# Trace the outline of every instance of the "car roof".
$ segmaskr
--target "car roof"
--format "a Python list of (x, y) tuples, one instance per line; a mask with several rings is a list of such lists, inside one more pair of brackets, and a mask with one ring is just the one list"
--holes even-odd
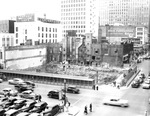
[(23, 92), (21, 93), (32, 93), (32, 91), (31, 90), (27, 90)]
[(19, 100), (15, 101), (15, 103), (19, 103), (23, 101), (27, 101), (24, 99), (17, 99)]
[(22, 112), (17, 115), (15, 116), (25, 116), (30, 114), (27, 112)]
[(7, 111), (6, 110), (5, 114), (11, 114), (17, 112), (19, 110), (11, 109)]
[(44, 103), (48, 104), (46, 102), (42, 101), (40, 102), (38, 102), (34, 105), (36, 106), (40, 106), (42, 104), (46, 104)]
[(5, 88), (2, 90), (12, 90), (12, 88)]
[(42, 116), (38, 113), (33, 113), (28, 116)]

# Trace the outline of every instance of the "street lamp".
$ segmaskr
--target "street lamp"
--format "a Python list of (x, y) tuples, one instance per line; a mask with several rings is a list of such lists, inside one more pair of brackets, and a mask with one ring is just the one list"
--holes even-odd
[(66, 79), (64, 79), (64, 99), (63, 97), (64, 101), (64, 107), (66, 104)]

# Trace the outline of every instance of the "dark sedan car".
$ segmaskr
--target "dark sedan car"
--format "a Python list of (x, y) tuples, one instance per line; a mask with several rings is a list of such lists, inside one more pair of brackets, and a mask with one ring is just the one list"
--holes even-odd
[(27, 101), (25, 106), (24, 106), (19, 110), (23, 112), (28, 112), (33, 109), (35, 105), (37, 102), (35, 101)]
[(68, 86), (70, 87), (67, 87), (66, 91), (63, 89), (64, 92), (71, 93), (75, 93), (79, 94), (80, 92), (80, 90), (76, 87), (72, 86)]
[(4, 116), (4, 114), (6, 111), (6, 110), (1, 108), (0, 111), (0, 116)]
[(2, 104), (3, 108), (7, 108), (14, 104), (14, 102), (18, 99), (16, 98), (9, 98), (6, 102)]
[(140, 85), (140, 83), (134, 83), (134, 82), (131, 84), (132, 88), (138, 88)]
[(45, 109), (44, 113), (43, 111), (43, 116), (54, 116), (60, 112), (60, 106), (58, 105), (53, 105), (55, 106), (50, 107), (52, 106), (47, 107), (47, 109)]
[(33, 88), (25, 83), (26, 82), (21, 82), (23, 83), (20, 83), (16, 85), (15, 84), (15, 88), (19, 93), (20, 91), (20, 93), (24, 91), (29, 90), (33, 91)]
[(25, 83), (29, 86), (33, 87), (34, 88), (35, 87), (35, 83), (31, 81), (27, 81), (23, 82)]
[(28, 112), (32, 113), (34, 112), (35, 113), (40, 113), (45, 110), (48, 104), (46, 102), (42, 101), (37, 103), (36, 103), (33, 109)]
[(18, 99), (20, 100), (16, 100), (13, 105), (8, 108), (11, 109), (19, 109), (23, 107), (25, 104), (26, 106), (26, 101), (28, 100), (22, 99)]
[(60, 91), (58, 90), (51, 90), (53, 91), (49, 91), (47, 95), (48, 97), (58, 99), (63, 99), (64, 94)]

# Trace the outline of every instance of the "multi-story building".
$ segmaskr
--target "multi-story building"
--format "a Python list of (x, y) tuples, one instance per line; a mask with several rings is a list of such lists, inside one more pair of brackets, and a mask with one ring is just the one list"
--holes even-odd
[[(120, 42), (126, 38), (134, 38), (134, 41), (136, 41), (136, 43), (139, 42), (138, 44), (146, 44), (144, 43), (148, 42), (148, 38), (147, 36), (148, 32), (148, 28), (144, 26), (129, 26), (125, 25), (127, 26), (113, 25), (108, 25), (104, 26), (100, 26), (101, 32), (101, 37), (106, 37), (107, 40), (111, 43), (115, 43)], [(122, 39), (123, 37), (124, 39)]]
[(99, 2), (100, 8), (99, 6), (100, 18), (100, 23), (101, 25), (110, 24), (120, 23), (126, 25), (142, 25), (147, 26), (148, 24), (149, 14), (148, 16), (149, 10), (149, 0), (100, 0)]
[(5, 46), (13, 46), (14, 44), (14, 22), (16, 21), (12, 20), (1, 20), (0, 23), (0, 47)]
[(48, 43), (48, 42), (52, 43), (56, 43), (60, 41), (61, 41), (61, 28), (60, 21), (53, 20), (49, 19), (46, 19), (46, 14), (44, 18), (39, 17), (37, 14), (26, 14), (24, 15), (18, 16), (16, 17), (15, 28), (15, 45), (25, 45), (23, 44), (31, 45), (35, 45), (43, 43)]
[(77, 37), (79, 37), (81, 35), (85, 35), (85, 33), (93, 33), (93, 36), (97, 36), (98, 34), (98, 13), (96, 9), (97, 9), (97, 0), (61, 0), (61, 22), (63, 26), (62, 33), (62, 37), (65, 38), (67, 34), (66, 32), (69, 30), (76, 30)]

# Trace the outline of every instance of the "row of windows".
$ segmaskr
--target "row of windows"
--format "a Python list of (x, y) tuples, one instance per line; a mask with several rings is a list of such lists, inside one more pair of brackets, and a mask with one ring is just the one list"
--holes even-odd
[(38, 31), (40, 31), (40, 30), (48, 32), (49, 30), (49, 32), (54, 31), (52, 32), (57, 32), (57, 28), (49, 28), (45, 27), (47, 28), (41, 27), (42, 28), (38, 27)]
[[(85, 30), (76, 30), (77, 33), (85, 33)], [(65, 30), (61, 32), (67, 33), (67, 31)]]
[(81, 12), (83, 11), (78, 12), (74, 11), (76, 12), (68, 12), (67, 14), (67, 11), (65, 15), (65, 11), (61, 13), (61, 16), (66, 15), (67, 17), (67, 15), (71, 16), (78, 15), (85, 15), (87, 13), (85, 11)]
[(81, 2), (85, 2), (87, 0), (63, 0), (65, 1), (61, 1), (61, 3), (72, 3)]
[[(42, 38), (41, 43), (53, 43), (57, 43), (57, 39), (52, 39), (54, 40), (48, 39), (46, 39), (45, 42), (44, 42), (44, 38), (43, 40)], [(16, 39), (16, 44), (18, 44), (18, 39)], [(40, 44), (40, 39), (39, 42)], [(8, 44), (8, 46), (9, 46), (9, 45)]]
[(62, 26), (65, 28), (83, 28), (84, 30), (85, 26), (86, 25), (83, 26), (72, 26), (68, 25), (70, 26)]
[(63, 17), (60, 19), (65, 20), (76, 20), (74, 21), (79, 20), (85, 19), (85, 15), (84, 17)]
[(61, 8), (72, 7), (81, 7), (87, 5), (85, 3), (82, 3), (78, 4), (69, 4), (63, 5), (62, 3)]
[(71, 24), (76, 25), (78, 24), (79, 26), (80, 24), (82, 29), (82, 24), (85, 24), (85, 21), (65, 21), (61, 24), (65, 24), (63, 25), (68, 24), (71, 26)]
[[(53, 35), (53, 38), (57, 38), (57, 34), (51, 34), (49, 34), (49, 38), (51, 38), (52, 36)], [(44, 38), (44, 34), (42, 33), (43, 34), (38, 33), (38, 37), (40, 37)], [(48, 38), (48, 34), (45, 34), (45, 37)]]

